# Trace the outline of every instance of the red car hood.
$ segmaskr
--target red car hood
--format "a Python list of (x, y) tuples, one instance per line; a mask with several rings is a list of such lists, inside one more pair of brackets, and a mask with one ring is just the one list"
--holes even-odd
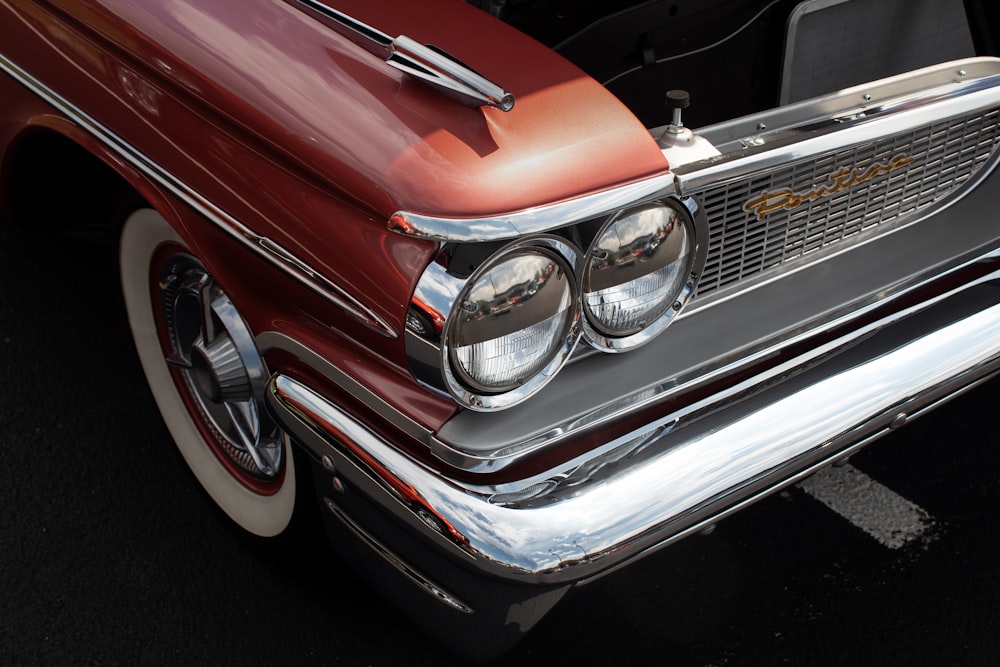
[(469, 108), (392, 68), (301, 9), (296, 3), (265, 0), (206, 2), (192, 0), (56, 0), (69, 14), (84, 15), (108, 37), (198, 98), (357, 201), (383, 215), (400, 209), (424, 214), (478, 215), (513, 211), (628, 182), (666, 170), (665, 160), (647, 131), (619, 101), (580, 70), (535, 41), (459, 0), (334, 1), (338, 9), (394, 37), (401, 34), (442, 48), (517, 96), (516, 107), (507, 113), (491, 108)]

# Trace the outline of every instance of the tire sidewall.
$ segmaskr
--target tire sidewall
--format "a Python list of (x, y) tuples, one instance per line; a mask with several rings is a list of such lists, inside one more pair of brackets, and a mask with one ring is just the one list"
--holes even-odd
[(180, 393), (164, 356), (154, 308), (152, 284), (154, 262), (159, 248), (166, 244), (187, 247), (180, 236), (159, 213), (150, 209), (140, 209), (127, 217), (122, 229), (120, 248), (120, 270), (123, 296), (130, 326), (138, 354), (150, 388), (165, 423), (181, 454), (201, 485), (214, 501), (232, 520), (249, 533), (264, 538), (280, 536), (289, 526), (296, 508), (296, 477), (291, 449), (286, 440), (284, 461), (286, 468), (278, 490), (266, 495), (256, 493), (240, 482), (222, 463), (206, 441)]

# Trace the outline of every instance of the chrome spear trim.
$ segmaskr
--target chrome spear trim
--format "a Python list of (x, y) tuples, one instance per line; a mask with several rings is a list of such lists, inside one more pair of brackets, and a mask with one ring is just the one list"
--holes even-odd
[(342, 34), (369, 51), (385, 59), (387, 64), (414, 77), (471, 106), (490, 106), (506, 112), (514, 108), (515, 96), (479, 74), (469, 67), (444, 52), (403, 35), (394, 38), (323, 3), (312, 0), (294, 0), (349, 31)]
[(457, 96), (461, 99), (471, 99), (472, 105), (487, 105), (507, 112), (513, 108), (515, 101), (514, 95), (480, 75), (467, 66), (433, 48), (401, 35), (392, 41), (392, 53), (386, 61), (389, 65)]

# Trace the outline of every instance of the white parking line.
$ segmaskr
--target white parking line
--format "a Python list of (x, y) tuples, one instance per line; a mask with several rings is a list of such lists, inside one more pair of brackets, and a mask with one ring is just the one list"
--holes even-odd
[(798, 487), (871, 536), (890, 549), (898, 549), (928, 534), (934, 525), (933, 519), (927, 512), (850, 465), (829, 466), (799, 483)]

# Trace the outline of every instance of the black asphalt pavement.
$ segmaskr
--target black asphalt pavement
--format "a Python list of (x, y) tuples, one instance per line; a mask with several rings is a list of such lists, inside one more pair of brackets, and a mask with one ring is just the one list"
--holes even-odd
[[(0, 665), (232, 664), (247, 665), (458, 665), (445, 649), (427, 640), (331, 553), (321, 548), (292, 564), (273, 562), (247, 543), (208, 502), (171, 444), (145, 386), (121, 312), (110, 257), (100, 249), (26, 235), (0, 229), (0, 641)], [(1000, 383), (982, 386), (855, 456), (852, 465), (928, 512), (934, 525), (925, 536), (900, 549), (888, 549), (796, 487), (720, 524), (713, 535), (689, 539), (585, 588), (572, 592), (524, 643), (497, 664), (818, 665), (996, 665), (1000, 659), (1000, 540), (996, 529), (1000, 497), (1000, 445), (996, 406)]]

